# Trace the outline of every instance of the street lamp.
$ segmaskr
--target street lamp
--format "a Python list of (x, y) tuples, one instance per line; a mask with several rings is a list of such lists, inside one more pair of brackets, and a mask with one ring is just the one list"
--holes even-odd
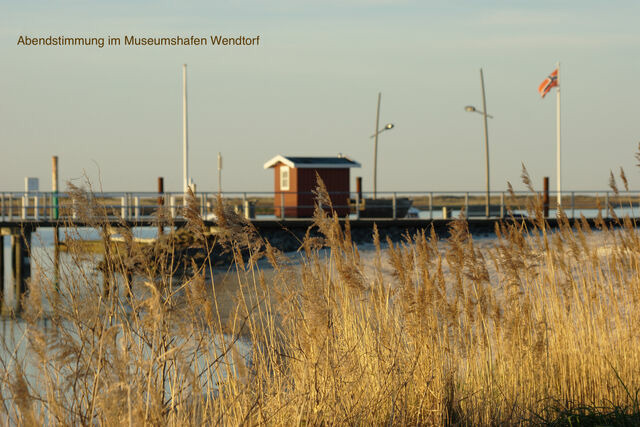
[(381, 94), (379, 91), (378, 97), (375, 132), (370, 138), (374, 138), (374, 165), (373, 188), (373, 198), (376, 199), (377, 189), (377, 161), (378, 139), (378, 135), (383, 132), (390, 129), (394, 128), (394, 124), (390, 123), (386, 124), (382, 129), (378, 129), (379, 125), (380, 106), (381, 100)]
[(485, 154), (486, 170), (486, 183), (485, 212), (487, 219), (490, 215), (490, 179), (489, 158), (488, 135), (488, 129), (487, 118), (494, 118), (486, 112), (486, 100), (483, 73), (482, 68), (480, 70), (482, 94), (483, 110), (479, 110), (472, 106), (465, 106), (465, 112), (475, 112), (483, 115), (484, 119)]

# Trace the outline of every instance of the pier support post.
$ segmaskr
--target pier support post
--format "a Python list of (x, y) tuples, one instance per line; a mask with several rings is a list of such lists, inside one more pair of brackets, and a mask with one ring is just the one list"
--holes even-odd
[(12, 271), (15, 299), (16, 301), (14, 313), (19, 314), (22, 310), (22, 301), (27, 289), (27, 283), (31, 275), (30, 256), (31, 230), (17, 230), (18, 232), (11, 237), (12, 241)]

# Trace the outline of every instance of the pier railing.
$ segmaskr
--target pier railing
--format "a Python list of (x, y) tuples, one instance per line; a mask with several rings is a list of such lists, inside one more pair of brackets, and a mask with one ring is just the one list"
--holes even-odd
[[(443, 192), (439, 191), (383, 192), (378, 191), (376, 200), (371, 193), (348, 193), (332, 192), (328, 194), (334, 202), (332, 206), (342, 216), (348, 216), (353, 219), (363, 218), (372, 205), (386, 202), (387, 212), (379, 217), (398, 219), (402, 218), (443, 219), (460, 216), (481, 218), (486, 216), (485, 192)], [(88, 195), (90, 203), (99, 210), (106, 219), (141, 220), (149, 221), (156, 217), (160, 208), (167, 219), (182, 219), (184, 214), (185, 196), (183, 192), (108, 192)], [(86, 210), (77, 199), (66, 193), (40, 192), (0, 192), (0, 222), (74, 220), (79, 218)], [(310, 216), (318, 202), (314, 193), (270, 192), (224, 192), (220, 194), (225, 204), (233, 207), (248, 218), (265, 219), (284, 219)], [(562, 197), (562, 207), (569, 218), (594, 217), (600, 213), (603, 217), (620, 216), (638, 217), (639, 212), (640, 192), (584, 191), (566, 191)], [(490, 217), (524, 216), (537, 195), (527, 192), (492, 192), (490, 199)], [(219, 194), (215, 192), (202, 192), (195, 195), (201, 216), (209, 220), (215, 220), (215, 208)], [(550, 218), (556, 216), (556, 195), (551, 191), (548, 206)], [(406, 207), (409, 202), (410, 209), (400, 209), (401, 204)], [(326, 210), (330, 206), (321, 206)]]

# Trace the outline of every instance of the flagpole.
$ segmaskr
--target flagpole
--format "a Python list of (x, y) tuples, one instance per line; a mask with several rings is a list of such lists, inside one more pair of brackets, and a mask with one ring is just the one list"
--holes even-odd
[(561, 110), (560, 91), (561, 87), (560, 82), (560, 62), (557, 62), (557, 69), (558, 70), (557, 77), (557, 85), (556, 89), (557, 97), (557, 205), (561, 206), (562, 202), (561, 185)]
[(183, 187), (185, 195), (184, 203), (186, 204), (186, 194), (188, 193), (189, 183), (188, 158), (188, 144), (187, 121), (187, 65), (183, 64), (183, 123)]

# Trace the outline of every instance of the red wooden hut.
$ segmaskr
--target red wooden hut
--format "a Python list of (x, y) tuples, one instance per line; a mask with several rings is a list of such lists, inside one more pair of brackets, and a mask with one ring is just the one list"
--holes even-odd
[(315, 197), (313, 193), (317, 185), (316, 174), (318, 174), (325, 184), (335, 210), (339, 216), (347, 216), (349, 212), (350, 175), (349, 169), (353, 167), (360, 167), (360, 164), (342, 155), (335, 157), (295, 157), (278, 155), (264, 164), (264, 169), (274, 168), (274, 206), (276, 216), (282, 217), (284, 208), (284, 216), (297, 218), (313, 216)]

